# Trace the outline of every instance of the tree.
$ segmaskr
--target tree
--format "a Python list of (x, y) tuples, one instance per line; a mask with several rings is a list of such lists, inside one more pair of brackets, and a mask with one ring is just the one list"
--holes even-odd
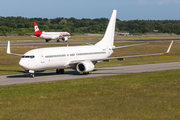
[(59, 25), (66, 25), (67, 24), (67, 20), (66, 19), (62, 19), (59, 23)]

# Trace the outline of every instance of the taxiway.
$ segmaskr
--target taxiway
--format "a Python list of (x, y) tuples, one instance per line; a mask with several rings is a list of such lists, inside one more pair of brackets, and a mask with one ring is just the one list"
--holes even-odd
[(111, 75), (126, 74), (134, 73), (138, 73), (154, 71), (168, 70), (175, 69), (180, 69), (180, 62), (172, 62), (168, 63), (164, 63), (150, 64), (137, 65), (119, 66), (115, 67), (111, 67), (95, 68), (95, 70), (90, 74), (86, 75), (82, 75), (75, 71), (71, 70), (69, 70), (65, 71), (65, 74), (58, 74), (58, 75), (54, 72), (47, 72), (39, 73), (35, 73), (35, 78), (30, 78), (28, 73), (24, 74), (3, 75), (0, 76), (0, 85), (9, 85), (22, 84), (29, 83), (42, 82), (49, 81), (64, 80), (73, 79), (84, 78), (95, 77)]

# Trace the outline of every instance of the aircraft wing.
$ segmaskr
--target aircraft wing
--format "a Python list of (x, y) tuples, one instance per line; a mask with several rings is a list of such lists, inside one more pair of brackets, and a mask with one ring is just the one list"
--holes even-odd
[(91, 59), (90, 61), (94, 62), (95, 61), (102, 61), (106, 62), (113, 59), (122, 60), (124, 60), (126, 58), (141, 57), (146, 56), (150, 56), (163, 55), (169, 53), (170, 50), (173, 43), (173, 41), (172, 41), (167, 50), (165, 53), (149, 54), (142, 55), (138, 55), (128, 56), (114, 57), (106, 58), (102, 59), (104, 58), (100, 59)]
[[(141, 44), (136, 44), (123, 46), (116, 47), (112, 48), (113, 50), (116, 49), (129, 47), (141, 45), (150, 44), (148, 43), (143, 43)], [(93, 45), (95, 44), (85, 43), (88, 45)]]
[[(170, 50), (173, 43), (173, 41), (172, 41), (167, 50), (165, 53), (150, 54), (140, 55), (127, 56), (115, 57), (106, 58), (96, 59), (89, 59), (88, 61), (92, 61), (93, 63), (97, 63), (98, 61), (102, 62), (100, 61), (107, 62), (108, 62), (113, 59), (122, 60), (124, 60), (126, 58), (141, 57), (148, 56), (154, 56), (163, 55), (169, 53)], [(75, 65), (82, 61), (86, 61), (87, 60), (72, 60), (74, 61), (70, 61), (69, 64), (70, 65)], [(138, 45), (142, 45), (140, 44), (135, 44)]]
[(129, 58), (138, 57), (149, 56), (162, 55), (167, 54), (165, 53), (159, 53), (157, 54), (151, 54), (141, 55), (127, 56), (117, 57), (113, 57), (101, 59), (92, 59), (89, 61), (102, 61), (107, 62), (113, 59), (122, 60), (126, 59), (124, 58)]

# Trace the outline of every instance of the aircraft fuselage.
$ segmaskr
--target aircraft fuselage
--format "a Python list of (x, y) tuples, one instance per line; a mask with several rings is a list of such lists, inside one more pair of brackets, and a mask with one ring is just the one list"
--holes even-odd
[(72, 62), (70, 61), (85, 61), (92, 60), (92, 58), (96, 58), (97, 59), (102, 58), (106, 58), (110, 56), (113, 52), (112, 47), (107, 46), (101, 47), (103, 46), (93, 46), (90, 45), (86, 46), (76, 46), (58, 47), (42, 48), (31, 50), (26, 53), (22, 57), (19, 62), (19, 64), (23, 69), (28, 70), (38, 71), (50, 69), (65, 68), (74, 68), (68, 64)]

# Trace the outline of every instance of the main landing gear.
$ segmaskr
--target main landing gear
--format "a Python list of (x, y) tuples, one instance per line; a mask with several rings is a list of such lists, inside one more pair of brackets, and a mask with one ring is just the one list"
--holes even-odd
[(58, 42), (60, 42), (59, 38), (57, 41)]
[(56, 73), (59, 74), (64, 74), (64, 69), (56, 69)]
[(83, 72), (84, 75), (86, 75), (90, 74), (90, 72)]
[(52, 39), (46, 39), (46, 42), (48, 42)]

